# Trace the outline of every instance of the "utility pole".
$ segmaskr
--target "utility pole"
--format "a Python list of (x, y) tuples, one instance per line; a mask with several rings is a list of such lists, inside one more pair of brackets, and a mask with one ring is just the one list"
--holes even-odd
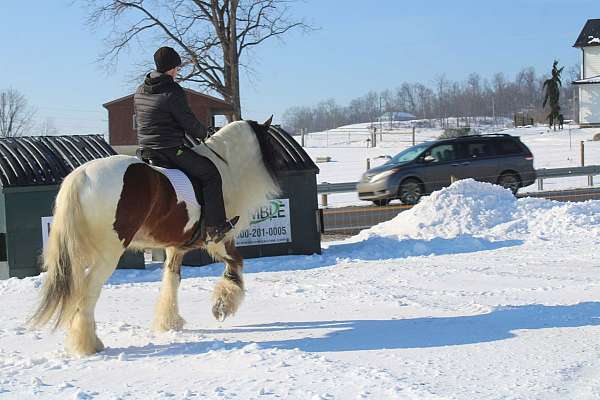
[(496, 124), (495, 109), (495, 105), (494, 98), (492, 95), (492, 110), (493, 120), (493, 124), (494, 128), (496, 128)]
[(382, 99), (380, 94), (379, 96), (379, 117), (380, 133), (382, 130)]

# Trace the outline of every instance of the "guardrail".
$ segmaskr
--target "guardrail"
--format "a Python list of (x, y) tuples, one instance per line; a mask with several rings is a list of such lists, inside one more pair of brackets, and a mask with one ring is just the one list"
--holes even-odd
[[(538, 190), (543, 190), (543, 183), (544, 179), (555, 178), (560, 178), (580, 176), (588, 176), (588, 186), (593, 186), (593, 177), (596, 175), (600, 175), (600, 165), (588, 165), (590, 166), (574, 167), (552, 168), (544, 168), (536, 170), (538, 186)], [(356, 191), (356, 186), (358, 182), (352, 182), (330, 183), (324, 182), (317, 185), (317, 193), (322, 195), (322, 205), (327, 207), (327, 195), (334, 193), (344, 193)]]
[(588, 165), (590, 166), (574, 167), (555, 168), (547, 169), (545, 168), (536, 170), (538, 185), (538, 190), (543, 190), (543, 180), (550, 178), (559, 178), (579, 176), (588, 176), (588, 186), (593, 186), (593, 175), (600, 175), (600, 165)]

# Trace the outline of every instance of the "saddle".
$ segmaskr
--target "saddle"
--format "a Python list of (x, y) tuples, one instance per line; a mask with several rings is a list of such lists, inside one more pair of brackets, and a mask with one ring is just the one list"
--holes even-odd
[[(177, 194), (178, 198), (191, 202), (199, 202), (201, 209), (204, 209), (204, 200), (201, 192), (202, 186), (196, 187), (192, 184), (192, 179), (179, 169), (159, 152), (148, 148), (139, 148), (136, 152), (137, 157), (163, 174), (168, 178)], [(211, 240), (217, 242), (223, 239), (228, 231), (234, 228), (240, 217), (236, 216), (230, 220), (226, 220), (225, 224), (220, 227), (211, 227), (211, 232), (207, 232), (203, 213), (201, 211), (199, 222), (196, 229), (188, 242), (184, 244), (184, 248), (190, 246), (200, 239), (206, 240), (208, 234)], [(224, 162), (227, 163), (221, 156), (209, 147), (212, 152)]]
[[(178, 197), (185, 201), (197, 203), (199, 199), (201, 209), (203, 209), (203, 199), (201, 187), (195, 188), (190, 177), (178, 168), (159, 152), (146, 148), (137, 148), (136, 155), (140, 160), (156, 169), (168, 178), (176, 192)], [(203, 213), (201, 212), (198, 226), (190, 239), (185, 245), (186, 247), (192, 244), (201, 238), (204, 239), (206, 234)]]
[(170, 161), (159, 152), (152, 149), (146, 148), (138, 148), (136, 151), (136, 156), (144, 162), (150, 165), (167, 169), (177, 169), (177, 167), (169, 162)]

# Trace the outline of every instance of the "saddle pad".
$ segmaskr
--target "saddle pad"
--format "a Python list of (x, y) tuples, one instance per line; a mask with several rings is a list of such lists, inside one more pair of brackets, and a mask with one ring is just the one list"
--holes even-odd
[(190, 204), (198, 204), (192, 184), (189, 178), (181, 171), (177, 169), (170, 169), (159, 167), (153, 166), (151, 167), (155, 169), (163, 174), (168, 178), (175, 190), (177, 195), (178, 201), (181, 202), (183, 201)]

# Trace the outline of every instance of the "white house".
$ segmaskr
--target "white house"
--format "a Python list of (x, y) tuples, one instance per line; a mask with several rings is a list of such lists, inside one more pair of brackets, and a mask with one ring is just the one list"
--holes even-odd
[(586, 23), (573, 47), (582, 49), (582, 58), (580, 79), (573, 82), (579, 88), (579, 121), (581, 126), (586, 127), (600, 127), (600, 19), (590, 19)]

